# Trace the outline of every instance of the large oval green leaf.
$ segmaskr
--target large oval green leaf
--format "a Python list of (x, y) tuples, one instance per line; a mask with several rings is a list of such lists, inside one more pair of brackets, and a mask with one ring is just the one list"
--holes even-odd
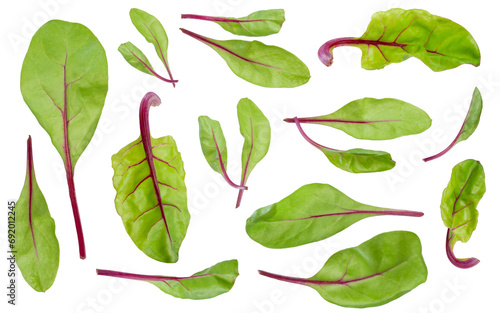
[(400, 297), (426, 281), (428, 272), (422, 255), (420, 239), (415, 233), (403, 231), (394, 231), (380, 234), (356, 247), (346, 249), (338, 252), (331, 256), (320, 271), (309, 279), (289, 277), (260, 271), (262, 275), (284, 281), (312, 287), (327, 301), (344, 307), (364, 308), (383, 305)]
[(422, 216), (423, 213), (411, 211), (389, 209), (362, 204), (350, 198), (332, 186), (325, 184), (316, 183), (303, 186), (287, 197), (276, 203), (256, 210), (251, 217), (247, 219), (246, 226), (247, 234), (255, 241), (268, 248), (285, 248), (294, 247), (321, 240), (332, 236), (364, 218), (383, 215)]
[(368, 70), (380, 69), (392, 63), (402, 62), (413, 56), (419, 59), (434, 71), (441, 71), (451, 69), (463, 64), (471, 64), (478, 67), (480, 63), (480, 53), (479, 48), (473, 37), (465, 28), (450, 20), (439, 16), (433, 15), (426, 11), (417, 9), (406, 10), (398, 8), (394, 8), (387, 11), (375, 13), (363, 36), (356, 38), (352, 37), (335, 39), (327, 42), (319, 49), (318, 54), (320, 59), (325, 65), (330, 66), (334, 60), (331, 52), (335, 47), (346, 46), (356, 46), (362, 50), (361, 66)]
[(484, 170), (480, 162), (469, 159), (457, 164), (453, 169), (449, 184), (443, 192), (441, 204), (441, 214), (444, 224), (448, 229), (446, 241), (447, 255), (450, 261), (456, 266), (462, 268), (469, 268), (478, 264), (479, 260), (475, 258), (461, 259), (456, 258), (453, 251), (456, 242), (460, 241), (464, 243), (469, 240), (478, 223), (478, 215), (477, 206), (486, 191)]
[(16, 262), (26, 282), (35, 290), (39, 292), (45, 292), (51, 287), (55, 280), (58, 270), (60, 253), (58, 240), (55, 233), (55, 223), (51, 216), (45, 199), (36, 181), (34, 168), (31, 137), (28, 140), (27, 170), (25, 183), (18, 201), (15, 206), (13, 215), (15, 218), (15, 244), (14, 253)]

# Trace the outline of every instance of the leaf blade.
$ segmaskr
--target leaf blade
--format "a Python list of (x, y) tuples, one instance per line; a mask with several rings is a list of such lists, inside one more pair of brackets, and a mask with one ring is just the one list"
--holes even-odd
[(322, 240), (337, 234), (351, 225), (366, 218), (375, 216), (388, 215), (413, 216), (418, 217), (424, 214), (419, 212), (389, 209), (362, 204), (350, 198), (335, 188), (329, 185), (316, 183), (303, 186), (287, 197), (274, 204), (256, 210), (246, 222), (246, 230), (249, 237), (265, 247), (277, 249), (294, 247)]
[(278, 88), (293, 88), (304, 84), (308, 82), (310, 78), (310, 74), (306, 65), (293, 54), (279, 47), (266, 45), (258, 41), (251, 41), (233, 40), (221, 41), (201, 36), (190, 31), (181, 28), (182, 32), (200, 41), (214, 49), (226, 62), (234, 74), (249, 82), (263, 87)]
[(18, 201), (14, 209), (16, 238), (16, 248), (14, 254), (17, 264), (26, 282), (35, 290), (39, 292), (45, 292), (53, 285), (58, 271), (60, 253), (58, 240), (55, 233), (55, 223), (51, 216), (45, 199), (36, 181), (33, 160), (31, 137), (29, 137), (28, 142), (27, 170), (25, 183)]

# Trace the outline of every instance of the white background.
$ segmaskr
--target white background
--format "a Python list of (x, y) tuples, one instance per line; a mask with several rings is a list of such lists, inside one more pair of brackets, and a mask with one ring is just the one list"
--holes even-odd
[[(370, 312), (468, 312), (479, 309), (490, 313), (497, 309), (499, 269), (498, 263), (498, 223), (500, 216), (496, 195), (499, 189), (498, 130), (500, 88), (498, 24), (498, 6), (495, 1), (325, 1), (202, 0), (196, 1), (101, 1), (42, 0), (38, 1), (10, 1), (3, 6), (1, 16), (2, 95), (1, 118), (2, 153), (1, 157), (2, 247), (6, 251), (7, 200), (17, 200), (25, 178), (26, 139), (32, 134), (36, 175), (55, 222), (61, 250), (60, 266), (55, 284), (45, 293), (34, 292), (19, 275), (17, 306), (6, 305), (7, 253), (1, 253), (0, 271), (2, 312), (83, 312), (238, 312), (245, 313), (354, 311), (325, 302), (313, 289), (271, 280), (257, 274), (257, 269), (303, 277), (313, 276), (333, 252), (359, 244), (382, 232), (394, 230), (411, 230), (420, 236), (429, 273), (427, 282), (399, 299), (381, 307), (366, 309)], [(46, 134), (23, 101), (19, 86), (21, 65), (33, 32), (50, 18), (83, 23), (94, 32), (106, 50), (109, 64), (109, 93), (95, 136), (76, 166), (76, 187), (87, 247), (88, 260), (79, 260), (76, 236), (62, 161)], [(158, 93), (164, 104), (151, 110), (151, 128), (153, 137), (172, 135), (176, 140), (185, 163), (191, 222), (177, 264), (164, 264), (150, 259), (134, 246), (115, 210), (110, 156), (139, 136), (138, 109), (140, 99), (148, 90)], [(455, 21), (470, 31), (480, 46), (482, 57), (481, 67), (466, 65), (436, 74), (415, 58), (375, 72), (360, 68), (360, 51), (355, 48), (339, 48), (334, 51), (335, 61), (331, 68), (324, 67), (316, 57), (317, 47), (331, 38), (362, 35), (373, 13), (393, 7), (420, 8)], [(391, 208), (425, 211), (424, 218), (382, 217), (367, 219), (324, 241), (286, 250), (267, 249), (250, 240), (245, 232), (244, 223), (254, 210), (278, 201), (303, 185), (314, 182), (329, 183), (360, 202)], [(397, 162), (396, 169), (383, 173), (356, 175), (342, 171), (330, 164), (324, 155), (303, 140), (294, 126), (280, 121), (285, 117), (322, 115), (332, 112), (350, 101), (367, 96), (376, 98), (393, 97), (407, 101), (425, 110), (433, 119), (433, 126), (423, 134), (382, 142), (356, 140), (337, 130), (319, 126), (304, 127), (311, 137), (328, 146), (341, 149), (364, 148), (389, 151)], [(255, 10), (284, 7), (287, 19), (280, 34), (257, 39), (265, 43), (282, 46), (295, 54), (309, 66), (312, 77), (308, 84), (294, 89), (268, 89), (252, 85), (236, 77), (212, 49), (178, 31), (179, 26), (218, 39), (236, 38), (212, 23), (179, 19), (182, 13), (243, 17)], [(236, 105), (241, 97), (250, 97), (272, 122), (272, 143), (268, 155), (251, 174), (241, 208), (234, 210), (237, 191), (229, 187), (206, 163), (199, 146), (197, 116), (205, 114), (221, 122), (229, 148), (230, 176), (239, 181), (242, 140), (237, 122)], [(478, 207), (480, 213), (478, 227), (468, 244), (458, 244), (455, 251), (458, 257), (476, 256), (482, 262), (473, 269), (461, 270), (452, 266), (446, 257), (444, 247), (446, 230), (440, 216), (441, 193), (448, 183), (453, 165), (468, 158), (480, 159), (486, 172), (488, 190)], [(240, 274), (231, 292), (209, 300), (195, 301), (178, 299), (165, 294), (151, 284), (95, 276), (95, 268), (122, 270), (136, 273), (170, 275), (189, 275), (223, 260), (237, 258), (240, 262)], [(135, 29), (129, 19), (128, 10), (136, 6), (156, 16), (166, 28), (170, 40), (169, 59), (174, 77), (180, 80), (176, 88), (139, 72), (126, 63), (117, 50), (120, 43), (131, 41), (142, 49), (159, 72), (165, 72), (153, 48)], [(425, 165), (420, 159), (444, 149), (458, 132), (475, 86), (483, 93), (484, 107), (481, 123), (471, 138), (452, 149), (446, 156)]]

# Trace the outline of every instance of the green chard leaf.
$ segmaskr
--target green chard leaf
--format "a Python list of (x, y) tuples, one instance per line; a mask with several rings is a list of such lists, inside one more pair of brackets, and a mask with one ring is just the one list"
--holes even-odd
[(79, 214), (74, 183), (74, 169), (77, 161), (91, 140), (97, 126), (104, 104), (108, 88), (108, 66), (105, 52), (99, 41), (89, 29), (81, 24), (55, 20), (51, 20), (42, 26), (33, 37), (23, 63), (21, 74), (21, 90), (24, 100), (41, 125), (51, 137), (52, 142), (64, 161), (71, 202), (73, 210), (79, 243), (80, 256), (83, 260), (86, 256), (83, 234)]
[[(249, 98), (242, 98), (237, 105), (238, 118), (240, 126), (240, 132), (245, 140), (242, 153), (242, 173), (240, 185), (244, 187), (251, 172), (257, 164), (264, 158), (268, 151), (270, 145), (271, 135), (271, 130), (269, 121), (257, 106)], [(237, 208), (240, 206), (244, 190), (240, 188), (239, 192), (236, 207)]]
[(303, 130), (298, 118), (294, 118), (293, 120), (303, 138), (309, 143), (324, 153), (330, 162), (337, 167), (345, 171), (353, 173), (360, 173), (379, 172), (389, 170), (395, 166), (395, 162), (389, 153), (382, 151), (378, 151), (362, 149), (339, 150), (326, 147), (312, 140)]
[(55, 280), (58, 270), (60, 253), (58, 240), (55, 233), (55, 223), (51, 216), (45, 199), (36, 181), (33, 160), (32, 141), (30, 136), (27, 143), (27, 170), (25, 183), (19, 199), (14, 208), (16, 241), (14, 254), (16, 262), (26, 282), (35, 290), (39, 292), (45, 292), (51, 287)]
[(404, 231), (393, 231), (378, 235), (356, 247), (346, 249), (338, 252), (331, 256), (320, 271), (310, 278), (298, 278), (279, 275), (263, 271), (258, 271), (261, 275), (271, 278), (291, 283), (308, 286), (314, 289), (327, 301), (344, 307), (363, 308), (383, 305), (400, 297), (426, 281), (428, 272), (422, 255), (420, 239), (415, 233)]
[(316, 183), (303, 186), (289, 196), (274, 204), (256, 210), (246, 223), (246, 232), (253, 240), (266, 247), (278, 249), (294, 247), (325, 239), (338, 233), (360, 220), (370, 217), (387, 215), (419, 217), (424, 215), (421, 212), (389, 209), (362, 204), (350, 198), (335, 188), (329, 185)]
[(444, 155), (450, 150), (458, 143), (462, 141), (466, 140), (473, 134), (477, 127), (479, 123), (482, 110), (483, 106), (483, 102), (481, 94), (477, 87), (476, 87), (474, 91), (470, 106), (465, 119), (458, 134), (449, 146), (441, 152), (435, 155), (422, 159), (426, 162), (436, 159)]
[[(364, 98), (358, 100), (352, 101), (333, 113), (326, 115), (314, 117), (298, 118), (299, 123), (307, 123), (324, 125), (339, 129), (352, 136), (359, 139), (380, 140), (394, 139), (403, 136), (418, 134), (426, 130), (430, 127), (432, 122), (430, 118), (424, 111), (409, 103), (400, 100), (388, 98), (382, 99)], [(284, 121), (291, 123), (295, 122), (293, 118), (288, 118)]]
[(147, 58), (142, 51), (130, 42), (119, 45), (118, 50), (129, 64), (133, 67), (147, 74), (154, 76), (163, 81), (175, 84), (176, 80), (170, 80), (165, 78), (161, 76), (155, 71), (154, 71), (153, 67)]
[(205, 158), (213, 170), (221, 174), (229, 185), (237, 189), (246, 189), (246, 187), (235, 184), (229, 177), (226, 170), (227, 166), (227, 150), (225, 138), (219, 122), (215, 120), (213, 120), (206, 116), (200, 116), (198, 120), (199, 122), (199, 134), (202, 150)]
[(182, 159), (175, 142), (171, 136), (162, 137), (157, 139), (151, 138), (149, 126), (149, 106), (158, 106), (161, 101), (156, 94), (149, 92), (142, 99), (140, 107), (140, 117), (141, 137), (123, 148), (112, 157), (112, 165), (114, 170), (113, 183), (117, 193), (115, 200), (115, 205), (118, 213), (121, 217), (127, 232), (137, 247), (150, 257), (162, 262), (172, 263), (177, 261), (179, 248), (186, 234), (190, 218), (187, 206), (187, 195), (184, 181), (185, 173)]
[(441, 214), (444, 224), (448, 229), (446, 239), (446, 249), (447, 255), (451, 263), (460, 268), (469, 268), (478, 264), (479, 260), (475, 258), (460, 259), (456, 258), (453, 252), (453, 248), (458, 241), (465, 243), (469, 240), (478, 223), (478, 215), (477, 206), (486, 191), (484, 170), (480, 162), (469, 159), (457, 164), (453, 169), (450, 181), (447, 187), (443, 192), (441, 204)]
[(204, 43), (214, 49), (226, 62), (234, 74), (249, 82), (259, 86), (277, 88), (290, 88), (299, 86), (308, 82), (310, 78), (309, 70), (305, 64), (293, 54), (279, 47), (266, 45), (258, 41), (253, 41), (231, 40), (223, 41), (211, 39), (181, 28), (182, 32)]
[(189, 14), (182, 14), (181, 19), (194, 19), (214, 22), (221, 26), (225, 30), (235, 35), (250, 36), (254, 37), (261, 36), (266, 36), (278, 33), (281, 29), (282, 25), (285, 20), (285, 11), (282, 9), (273, 9), (269, 10), (263, 10), (254, 12), (245, 17), (239, 18), (217, 17)]
[(321, 46), (318, 52), (319, 59), (328, 67), (333, 63), (332, 50), (337, 47), (346, 46), (352, 46), (360, 48), (362, 52), (361, 64), (363, 68), (368, 70), (381, 69), (390, 64), (402, 62), (413, 56), (419, 59), (431, 69), (436, 72), (451, 69), (463, 64), (470, 64), (478, 67), (480, 63), (480, 54), (479, 47), (470, 33), (460, 25), (448, 19), (433, 15), (426, 11), (417, 9), (407, 10), (396, 8), (386, 11), (374, 13), (365, 33), (359, 38), (347, 37), (330, 40)]
[(238, 275), (238, 260), (230, 260), (221, 262), (211, 267), (187, 277), (158, 276), (134, 274), (105, 270), (97, 269), (97, 275), (114, 277), (142, 281), (146, 281), (156, 286), (164, 292), (178, 298), (198, 300), (212, 298), (227, 292), (232, 288)]
[(160, 22), (157, 18), (150, 14), (137, 8), (132, 8), (129, 13), (132, 22), (136, 28), (145, 38), (148, 42), (154, 45), (156, 51), (158, 56), (165, 67), (168, 73), (170, 78), (170, 82), (174, 81), (173, 82), (173, 86), (175, 87), (175, 82), (172, 76), (167, 57), (168, 42), (168, 38), (165, 30)]

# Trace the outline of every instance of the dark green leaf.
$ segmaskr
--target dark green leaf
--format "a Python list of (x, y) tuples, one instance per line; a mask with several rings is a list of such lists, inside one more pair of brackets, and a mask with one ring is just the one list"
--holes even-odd
[(13, 215), (15, 218), (15, 244), (14, 253), (16, 262), (26, 282), (34, 289), (39, 292), (45, 292), (51, 287), (55, 280), (59, 265), (59, 255), (60, 257), (59, 244), (55, 232), (55, 223), (51, 216), (45, 199), (36, 181), (34, 168), (31, 137), (28, 139), (27, 158), (27, 170), (25, 183), (18, 201), (15, 206)]
[(80, 24), (56, 20), (51, 20), (42, 26), (33, 37), (23, 63), (21, 74), (21, 90), (24, 100), (41, 125), (51, 137), (52, 142), (63, 159), (65, 164), (70, 194), (80, 246), (80, 257), (85, 259), (85, 250), (77, 205), (73, 179), (75, 164), (91, 140), (97, 126), (103, 107), (108, 88), (108, 69), (105, 51), (98, 40), (88, 28)]
[(156, 286), (164, 292), (178, 298), (198, 300), (212, 298), (227, 292), (232, 288), (238, 275), (238, 260), (229, 260), (217, 264), (211, 267), (187, 277), (158, 276), (133, 274), (98, 269), (96, 274), (101, 275), (136, 280), (146, 281)]
[(185, 174), (182, 158), (172, 137), (168, 136), (155, 139), (150, 136), (148, 115), (150, 106), (156, 106), (160, 104), (160, 100), (156, 94), (148, 92), (141, 102), (140, 115), (141, 137), (123, 148), (111, 158), (114, 171), (113, 181), (117, 194), (115, 200), (115, 205), (118, 213), (121, 217), (127, 232), (138, 248), (150, 257), (158, 261), (171, 263), (177, 261), (179, 248), (186, 234), (190, 218), (187, 206), (187, 200), (186, 187), (184, 182)]
[(417, 9), (406, 10), (394, 8), (387, 11), (375, 13), (363, 36), (356, 38), (352, 37), (340, 38), (328, 41), (320, 48), (318, 54), (320, 59), (326, 66), (330, 66), (333, 62), (332, 50), (336, 47), (345, 46), (355, 46), (362, 50), (361, 66), (368, 70), (380, 69), (392, 63), (402, 62), (413, 56), (419, 59), (434, 71), (441, 71), (451, 69), (463, 64), (471, 64), (478, 67), (480, 63), (480, 54), (479, 47), (470, 33), (460, 25), (448, 19), (433, 15), (426, 11)]
[(404, 231), (395, 231), (380, 234), (356, 247), (346, 249), (338, 252), (331, 256), (320, 271), (312, 277), (307, 279), (290, 277), (259, 271), (261, 275), (291, 283), (313, 287), (326, 301), (345, 307), (361, 308), (379, 306), (397, 299), (426, 281), (427, 277), (427, 268), (421, 253), (421, 244), (417, 235), (413, 233)]
[(226, 62), (232, 71), (241, 78), (249, 82), (263, 87), (286, 88), (296, 87), (304, 84), (308, 82), (310, 78), (310, 74), (306, 65), (293, 54), (279, 47), (266, 45), (258, 41), (252, 41), (232, 40), (222, 41), (216, 40), (202, 36), (181, 28), (184, 33), (204, 43), (214, 49)]
[[(324, 125), (339, 129), (352, 136), (359, 139), (382, 140), (397, 138), (403, 136), (417, 134), (426, 130), (430, 127), (432, 122), (430, 118), (424, 111), (409, 103), (400, 100), (388, 98), (383, 99), (363, 98), (349, 103), (333, 113), (326, 115), (314, 117), (298, 118), (299, 123), (308, 123)], [(286, 122), (294, 123), (294, 118), (285, 119)]]
[(478, 216), (477, 205), (486, 191), (484, 170), (481, 164), (477, 161), (469, 159), (457, 164), (453, 169), (450, 181), (447, 187), (443, 192), (441, 204), (441, 215), (445, 225), (448, 229), (446, 241), (447, 255), (450, 261), (456, 266), (462, 268), (469, 268), (478, 264), (479, 260), (475, 258), (461, 259), (457, 259), (452, 251), (457, 241), (467, 242), (476, 228), (478, 221)]
[(287, 197), (272, 205), (256, 210), (246, 223), (246, 231), (253, 240), (269, 248), (285, 248), (294, 247), (321, 240), (332, 236), (364, 218), (376, 216), (388, 215), (411, 216), (418, 217), (424, 214), (420, 212), (389, 209), (367, 205), (357, 202), (330, 185), (316, 183), (303, 186)]
[(282, 25), (285, 20), (285, 13), (283, 9), (272, 9), (270, 10), (263, 10), (254, 12), (245, 17), (239, 18), (217, 17), (189, 14), (183, 14), (180, 18), (187, 19), (195, 19), (214, 22), (221, 26), (225, 30), (236, 35), (249, 36), (265, 36), (278, 33), (281, 29)]

